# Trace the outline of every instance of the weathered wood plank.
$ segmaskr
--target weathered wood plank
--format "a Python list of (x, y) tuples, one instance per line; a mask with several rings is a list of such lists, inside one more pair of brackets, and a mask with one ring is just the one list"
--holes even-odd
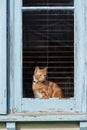
[(51, 113), (53, 112), (49, 113), (47, 113), (43, 112), (45, 113), (39, 112), (41, 113), (26, 113), (12, 114), (4, 116), (0, 115), (0, 122), (30, 122), (35, 121), (36, 122), (41, 121), (45, 122), (43, 121), (49, 121), (47, 122), (52, 121), (83, 121), (81, 122), (86, 121), (87, 121), (87, 113), (82, 114), (80, 113), (81, 114), (77, 113), (64, 113), (66, 112), (62, 113), (61, 112), (59, 113), (60, 112), (56, 113)]
[[(85, 108), (86, 113), (87, 111), (87, 1), (85, 0), (84, 1), (84, 25), (85, 27), (84, 32), (85, 30), (84, 42), (85, 46), (84, 44), (85, 50), (85, 80), (84, 87), (85, 85), (84, 89), (85, 95), (82, 96), (84, 96), (83, 103), (85, 104), (83, 104)], [(83, 94), (84, 94), (84, 93), (83, 92)]]
[(85, 71), (85, 55), (84, 51), (85, 53), (84, 38), (85, 34), (84, 29), (85, 28), (84, 25), (84, 13), (85, 15), (84, 8), (84, 1), (80, 0), (76, 1), (78, 0), (75, 0), (75, 18), (74, 16), (75, 20), (75, 38), (74, 49), (75, 47), (74, 54), (75, 52), (74, 57), (74, 63), (75, 61), (74, 66), (75, 64), (74, 72), (75, 74), (74, 75), (75, 91), (76, 102), (77, 106), (76, 104), (76, 109), (82, 112), (82, 111), (84, 112), (85, 110), (84, 105), (82, 105), (84, 99), (83, 92), (85, 95), (84, 88), (85, 86), (84, 85), (85, 73), (84, 75)]
[(22, 105), (23, 103), (22, 108), (22, 112), (41, 112), (39, 111), (45, 112), (43, 111), (48, 112), (74, 112), (75, 111), (75, 107), (76, 103), (75, 105), (75, 99), (71, 98), (67, 99), (51, 99), (53, 98), (47, 99), (29, 99), (25, 98), (23, 99), (22, 100)]
[(7, 71), (6, 73), (7, 69), (6, 64), (7, 66), (6, 61), (6, 0), (0, 0), (0, 112), (1, 114), (5, 114), (7, 112), (6, 107), (7, 103), (6, 105), (6, 101), (7, 95), (6, 97), (7, 91), (6, 87), (7, 85), (7, 79), (6, 81)]
[(21, 32), (22, 34), (21, 28), (22, 30), (22, 24), (21, 19), (22, 21), (21, 14), (21, 0), (10, 0), (10, 58), (11, 56), (10, 61), (11, 64), (10, 69), (10, 91), (11, 89), (10, 94), (10, 103), (9, 110), (11, 110), (11, 112), (15, 112), (17, 111), (21, 112), (21, 100), (22, 88), (21, 90), (22, 86), (22, 38), (21, 40), (22, 35)]

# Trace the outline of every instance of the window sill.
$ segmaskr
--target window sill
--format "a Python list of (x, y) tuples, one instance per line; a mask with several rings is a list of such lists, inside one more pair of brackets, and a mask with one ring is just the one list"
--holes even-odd
[(0, 122), (4, 122), (9, 121), (14, 122), (12, 121), (20, 122), (24, 122), (29, 121), (27, 122), (38, 121), (87, 121), (87, 113), (66, 113), (58, 112), (52, 113), (48, 112), (50, 113), (42, 112), (38, 112), (40, 113), (18, 113), (14, 114), (0, 115)]

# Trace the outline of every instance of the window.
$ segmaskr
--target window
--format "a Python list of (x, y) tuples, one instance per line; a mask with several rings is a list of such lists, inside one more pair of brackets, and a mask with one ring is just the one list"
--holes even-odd
[(6, 81), (6, 0), (3, 0), (0, 5), (0, 114), (5, 114), (7, 112), (6, 107), (7, 103), (6, 105), (6, 85), (7, 87), (6, 83), (7, 79)]
[[(79, 8), (84, 4), (79, 0), (78, 4), (75, 0), (66, 0), (50, 1), (33, 0), (30, 2), (27, 0), (18, 0), (20, 1), (15, 0), (13, 3), (13, 7), (11, 7), (12, 10), (14, 6), (13, 27), (14, 33), (13, 38), (13, 42), (12, 46), (13, 52), (11, 64), (14, 73), (11, 74), (13, 89), (11, 88), (13, 92), (12, 94), (15, 101), (11, 103), (13, 103), (13, 112), (28, 112), (47, 111), (45, 112), (51, 111), (74, 112), (78, 111), (78, 112), (83, 110), (81, 106), (82, 100), (84, 99), (82, 96), (81, 89), (83, 92), (83, 82), (81, 82), (84, 76), (83, 71), (84, 73), (84, 62), (83, 58), (84, 52), (84, 47), (82, 44), (83, 39), (82, 35), (82, 31), (84, 35), (84, 31), (82, 27), (81, 29), (81, 23), (85, 22), (82, 20), (83, 14), (83, 9), (81, 13), (78, 13)], [(65, 99), (35, 99), (33, 98), (33, 94), (31, 89), (32, 79), (34, 69), (37, 65), (42, 67), (48, 65), (48, 79), (59, 83), (63, 90), (65, 95)], [(80, 51), (78, 50), (81, 49)]]
[(64, 92), (65, 98), (68, 97), (73, 97), (74, 95), (74, 48), (74, 14), (73, 10), (67, 10), (63, 9), (61, 10), (57, 9), (57, 10), (48, 8), (50, 9), (43, 10), (43, 8), (42, 6), (42, 10), (37, 10), (23, 11), (22, 21), (23, 35), (23, 97), (33, 97), (32, 92), (32, 87), (28, 87), (31, 86), (32, 86), (32, 81), (34, 70), (36, 66), (43, 67), (48, 66), (48, 80), (53, 81), (59, 84), (63, 90)]

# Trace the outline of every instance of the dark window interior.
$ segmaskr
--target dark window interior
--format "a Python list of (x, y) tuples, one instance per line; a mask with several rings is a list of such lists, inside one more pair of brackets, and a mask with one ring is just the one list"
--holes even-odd
[(73, 6), (73, 2), (74, 4), (73, 0), (23, 0), (23, 6)]
[[(47, 66), (48, 63), (48, 80), (55, 82), (59, 84), (63, 90), (64, 94), (66, 98), (73, 97), (74, 95), (74, 12), (71, 10), (28, 10), (30, 11), (23, 12), (22, 22), (23, 28), (23, 97), (29, 98), (33, 98), (32, 85), (32, 80), (34, 69), (36, 66), (43, 67)], [(28, 0), (24, 0), (24, 5), (29, 5)], [(71, 3), (67, 3), (72, 0), (66, 0), (67, 5), (68, 4), (72, 4), (72, 1)], [(41, 2), (43, 0), (35, 0)], [(32, 5), (34, 4), (33, 2), (34, 0), (32, 0)], [(61, 0), (61, 3), (64, 1), (65, 0)], [(43, 4), (43, 3), (44, 2), (40, 3)]]

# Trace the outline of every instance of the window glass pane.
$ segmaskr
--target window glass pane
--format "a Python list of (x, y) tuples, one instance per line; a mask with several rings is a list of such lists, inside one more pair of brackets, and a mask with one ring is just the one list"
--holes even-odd
[(43, 67), (47, 66), (47, 61), (48, 63), (48, 80), (58, 83), (60, 85), (64, 92), (65, 97), (73, 97), (74, 95), (74, 12), (70, 10), (40, 10), (33, 10), (35, 11), (23, 12), (23, 20), (22, 18), (23, 24), (23, 97), (33, 97), (32, 86), (32, 80), (34, 69), (37, 66)]
[(73, 6), (73, 2), (74, 4), (73, 0), (23, 0), (23, 6)]

